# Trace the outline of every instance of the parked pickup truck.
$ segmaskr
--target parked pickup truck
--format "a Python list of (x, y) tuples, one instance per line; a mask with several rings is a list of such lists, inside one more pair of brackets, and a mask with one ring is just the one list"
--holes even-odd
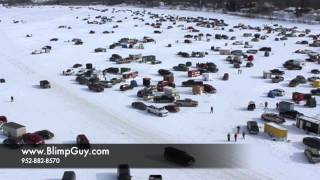
[(181, 107), (194, 107), (198, 106), (198, 102), (188, 98), (187, 98), (183, 100), (176, 100), (175, 104)]
[(269, 122), (273, 122), (279, 124), (281, 124), (285, 122), (285, 119), (284, 118), (279, 116), (279, 115), (272, 113), (265, 113), (261, 115), (261, 117), (264, 121)]
[(160, 117), (164, 117), (168, 115), (168, 111), (164, 108), (158, 108), (152, 105), (151, 105), (147, 107), (147, 112), (154, 114)]
[(306, 149), (305, 149), (304, 153), (307, 158), (308, 159), (310, 163), (319, 163), (320, 161), (320, 154), (319, 150), (312, 148), (308, 148)]
[(156, 103), (170, 103), (174, 102), (175, 98), (172, 96), (160, 95), (162, 96), (155, 96), (153, 97), (153, 101)]

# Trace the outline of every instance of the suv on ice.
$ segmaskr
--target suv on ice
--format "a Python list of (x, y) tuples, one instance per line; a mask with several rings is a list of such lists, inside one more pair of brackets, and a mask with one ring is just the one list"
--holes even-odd
[(147, 112), (154, 114), (160, 117), (164, 117), (168, 115), (168, 111), (164, 108), (158, 108), (152, 105), (151, 105), (147, 107)]

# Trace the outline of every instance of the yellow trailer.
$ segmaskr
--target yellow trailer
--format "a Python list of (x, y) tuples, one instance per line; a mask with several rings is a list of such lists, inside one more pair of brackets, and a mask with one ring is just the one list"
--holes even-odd
[(275, 137), (281, 139), (287, 139), (288, 130), (286, 128), (279, 126), (279, 125), (272, 122), (268, 122), (270, 123), (265, 123), (264, 128), (264, 132), (268, 134), (273, 137)]
[(320, 80), (317, 80), (313, 82), (313, 87), (316, 88), (320, 88)]

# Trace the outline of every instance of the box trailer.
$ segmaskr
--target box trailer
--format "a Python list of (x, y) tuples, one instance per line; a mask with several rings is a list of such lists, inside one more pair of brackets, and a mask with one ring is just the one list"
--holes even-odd
[(287, 139), (288, 130), (286, 128), (279, 126), (279, 125), (272, 122), (268, 122), (270, 123), (265, 123), (264, 126), (264, 132), (268, 134), (273, 137), (284, 140)]
[(4, 135), (9, 137), (18, 138), (25, 134), (26, 134), (26, 127), (17, 123), (13, 122), (10, 122), (3, 124), (2, 128), (3, 132)]
[(299, 116), (298, 118), (297, 116), (296, 122), (296, 126), (301, 129), (305, 130), (305, 131), (314, 133), (319, 135), (320, 133), (320, 119), (306, 116)]
[(279, 101), (279, 112), (281, 113), (291, 111), (295, 110), (294, 109), (294, 103), (289, 102), (285, 101), (281, 101), (280, 103)]

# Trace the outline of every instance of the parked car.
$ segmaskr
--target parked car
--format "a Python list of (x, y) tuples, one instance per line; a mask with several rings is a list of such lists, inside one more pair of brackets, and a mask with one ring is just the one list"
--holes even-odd
[(65, 70), (61, 73), (66, 76), (74, 75), (75, 73), (76, 72), (72, 69), (70, 68)]
[(96, 92), (103, 92), (104, 90), (104, 86), (100, 85), (102, 84), (94, 83), (89, 83), (88, 86), (89, 90)]
[(276, 75), (280, 75), (280, 76), (285, 74), (285, 72), (278, 69), (272, 69), (271, 71), (270, 69), (271, 74)]
[(15, 149), (19, 148), (23, 146), (23, 143), (21, 139), (19, 138), (8, 138), (4, 140), (3, 143), (4, 145), (10, 148)]
[(182, 84), (183, 87), (191, 87), (195, 85), (203, 85), (203, 82), (201, 81), (196, 81), (192, 79), (191, 80), (183, 81)]
[(259, 133), (259, 129), (258, 124), (256, 121), (247, 121), (247, 128), (249, 133), (252, 134), (258, 134)]
[(271, 90), (275, 96), (280, 96), (280, 97), (285, 95), (285, 91), (282, 89), (275, 89)]
[(251, 101), (250, 101), (247, 107), (247, 110), (250, 111), (254, 111), (256, 107), (255, 102)]
[(172, 96), (162, 95), (160, 96), (155, 96), (153, 97), (153, 101), (156, 103), (171, 103), (175, 101), (175, 98)]
[(171, 71), (164, 69), (159, 69), (158, 72), (161, 76), (162, 74), (162, 76), (171, 74)]
[(170, 112), (175, 113), (180, 111), (180, 110), (179, 106), (178, 106), (174, 104), (170, 104), (172, 105), (168, 105), (164, 106), (165, 109)]
[(198, 102), (194, 100), (187, 98), (183, 100), (176, 100), (175, 104), (179, 106), (180, 107), (194, 107), (198, 106)]
[(90, 143), (88, 139), (84, 134), (81, 134), (77, 136), (76, 141), (78, 148), (85, 149), (91, 148), (90, 147)]
[(310, 92), (311, 94), (316, 96), (320, 96), (320, 88), (316, 88), (318, 89), (314, 89), (310, 90)]
[(162, 175), (150, 175), (149, 178), (149, 180), (162, 180)]
[(168, 115), (168, 111), (164, 108), (158, 108), (152, 105), (148, 106), (147, 107), (147, 112), (154, 114), (160, 117), (164, 117)]
[(313, 82), (317, 80), (320, 80), (320, 77), (315, 76), (311, 77), (307, 78), (307, 79), (309, 82)]
[(312, 148), (319, 150), (320, 150), (320, 138), (314, 137), (307, 137), (303, 138), (303, 144), (304, 144), (309, 147)]
[(7, 120), (6, 116), (0, 116), (0, 123), (6, 123), (7, 121)]
[(272, 113), (263, 113), (261, 116), (262, 119), (267, 122), (273, 122), (279, 124), (281, 124), (285, 122), (285, 119), (284, 118), (279, 116), (279, 115)]
[(298, 75), (298, 77), (297, 75), (295, 79), (296, 79), (299, 83), (304, 84), (307, 82), (306, 78), (304, 76), (300, 75)]
[(88, 85), (89, 83), (89, 79), (83, 76), (77, 76), (76, 79), (77, 82), (82, 85)]
[(173, 162), (179, 165), (186, 166), (190, 166), (194, 164), (196, 159), (187, 153), (181, 150), (177, 149), (173, 147), (166, 147), (164, 153), (164, 158), (167, 160), (171, 162)]
[(296, 79), (294, 79), (290, 81), (288, 86), (291, 87), (295, 87), (299, 85), (300, 84), (298, 80)]
[(133, 88), (128, 84), (124, 84), (120, 86), (120, 90), (123, 91), (125, 91), (131, 89)]
[(76, 180), (76, 175), (74, 171), (65, 171), (63, 175), (62, 180)]
[(216, 93), (216, 89), (212, 86), (208, 84), (203, 84), (204, 92), (207, 93), (213, 94)]
[(305, 115), (295, 110), (290, 110), (292, 111), (281, 112), (280, 111), (279, 116), (286, 118), (295, 120), (298, 116), (302, 116)]
[(131, 180), (132, 177), (130, 173), (130, 168), (128, 164), (120, 164), (119, 166), (118, 164), (117, 175), (117, 179), (120, 180)]
[(313, 74), (320, 74), (320, 70), (318, 69), (312, 69), (311, 72)]
[(184, 71), (185, 72), (189, 70), (189, 68), (184, 64), (179, 64), (178, 66), (174, 66), (173, 69), (176, 71)]
[(284, 80), (284, 77), (277, 75), (271, 78), (271, 79), (273, 83), (278, 83)]
[(35, 146), (41, 145), (46, 143), (45, 142), (43, 138), (37, 134), (33, 133), (27, 133), (23, 135), (22, 138), (24, 143)]
[(308, 149), (305, 149), (304, 153), (310, 163), (319, 163), (320, 161), (320, 154), (319, 150), (311, 148), (306, 148)]
[(147, 109), (147, 105), (142, 102), (134, 102), (130, 105), (134, 108), (140, 110), (146, 110)]
[(112, 87), (112, 83), (109, 81), (101, 80), (103, 81), (95, 82), (98, 84), (104, 87), (105, 88), (111, 88)]
[(44, 139), (46, 140), (51, 139), (54, 137), (54, 134), (48, 130), (40, 130), (42, 131), (37, 131), (34, 133), (40, 136)]
[(50, 82), (47, 80), (41, 80), (40, 83), (40, 87), (44, 89), (51, 88)]

